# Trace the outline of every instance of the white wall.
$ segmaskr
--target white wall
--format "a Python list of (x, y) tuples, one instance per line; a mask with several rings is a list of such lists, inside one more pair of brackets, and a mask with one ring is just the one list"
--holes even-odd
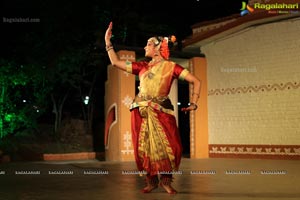
[(300, 141), (300, 20), (298, 18), (261, 25), (249, 28), (222, 39), (201, 47), (202, 52), (206, 55), (208, 66), (208, 111), (209, 133), (209, 144), (258, 144), (299, 145)]

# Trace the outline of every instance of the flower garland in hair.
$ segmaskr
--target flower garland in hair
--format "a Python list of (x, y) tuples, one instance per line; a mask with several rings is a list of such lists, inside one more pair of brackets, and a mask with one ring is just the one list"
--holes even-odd
[(169, 59), (169, 52), (168, 41), (168, 37), (164, 37), (162, 41), (161, 40), (160, 52), (163, 58), (167, 60)]

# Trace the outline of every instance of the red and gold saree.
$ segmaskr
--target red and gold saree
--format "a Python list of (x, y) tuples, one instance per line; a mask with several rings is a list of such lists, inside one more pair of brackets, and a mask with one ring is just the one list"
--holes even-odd
[(156, 175), (162, 172), (168, 172), (177, 171), (180, 163), (182, 152), (182, 148), (179, 134), (173, 109), (173, 105), (168, 97), (172, 82), (176, 78), (183, 79), (189, 72), (178, 64), (170, 61), (162, 61), (150, 68), (147, 62), (127, 62), (127, 72), (132, 73), (139, 76), (140, 81), (139, 92), (131, 106), (132, 139), (134, 148), (134, 152), (137, 166), (139, 171), (145, 171), (151, 175)]

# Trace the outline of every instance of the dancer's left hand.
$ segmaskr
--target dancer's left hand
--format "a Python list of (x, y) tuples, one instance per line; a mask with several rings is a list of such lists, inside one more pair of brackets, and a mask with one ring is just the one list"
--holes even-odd
[(193, 104), (192, 104), (188, 107), (182, 108), (181, 111), (186, 112), (192, 111), (197, 109), (197, 105)]

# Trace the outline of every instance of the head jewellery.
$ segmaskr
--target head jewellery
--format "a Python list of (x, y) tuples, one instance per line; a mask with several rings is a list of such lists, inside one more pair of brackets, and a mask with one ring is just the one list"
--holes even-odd
[(159, 51), (162, 57), (167, 60), (169, 59), (169, 52), (168, 41), (168, 37), (164, 37), (158, 36), (160, 37), (152, 37), (147, 41), (149, 41), (153, 42), (156, 47)]

